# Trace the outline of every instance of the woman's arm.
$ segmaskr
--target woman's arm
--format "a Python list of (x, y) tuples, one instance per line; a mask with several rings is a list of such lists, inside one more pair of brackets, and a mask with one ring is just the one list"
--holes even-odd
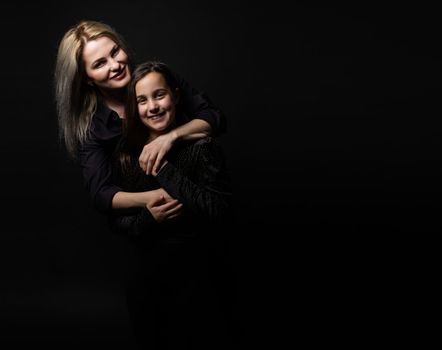
[(79, 149), (79, 162), (82, 172), (84, 186), (88, 192), (94, 206), (99, 212), (108, 213), (112, 208), (112, 199), (116, 193), (122, 190), (120, 187), (112, 183), (112, 173), (110, 161), (110, 157), (109, 144), (107, 147), (105, 143), (92, 135)]
[(136, 208), (144, 208), (148, 203), (152, 203), (160, 198), (163, 194), (166, 199), (171, 197), (162, 189), (142, 192), (125, 192), (113, 182), (112, 171), (110, 161), (110, 157), (104, 145), (96, 140), (90, 139), (80, 149), (79, 154), (79, 158), (83, 176), (84, 184), (96, 209), (102, 213), (109, 213), (113, 209)]
[[(179, 85), (180, 93), (180, 101), (182, 110), (189, 119), (199, 119), (204, 120), (211, 126), (212, 136), (217, 136), (226, 132), (227, 128), (227, 121), (224, 114), (211, 100), (207, 94), (193, 87), (184, 79), (177, 74), (174, 73)], [(179, 124), (184, 124), (186, 121), (179, 121)]]
[(163, 197), (167, 201), (173, 200), (165, 190), (161, 188), (160, 189), (147, 191), (143, 192), (128, 192), (120, 191), (115, 194), (112, 199), (112, 209), (138, 208), (143, 208), (147, 206), (145, 205), (151, 206)]
[(168, 133), (160, 136), (151, 142), (144, 146), (139, 158), (140, 167), (144, 170), (146, 174), (150, 174), (153, 172), (158, 172), (165, 155), (169, 152), (173, 145), (178, 141), (186, 141), (200, 139), (209, 136), (211, 132), (211, 128), (210, 124), (203, 120), (198, 119), (194, 119), (183, 125), (179, 126)]
[(110, 141), (104, 142), (93, 136), (79, 148), (79, 161), (83, 177), (84, 185), (89, 193), (90, 197), (95, 208), (102, 213), (109, 213), (114, 209), (137, 208), (144, 208), (146, 204), (156, 202), (162, 195), (167, 199), (171, 199), (164, 190), (159, 189), (157, 190), (141, 192), (125, 192), (117, 185), (113, 181), (110, 151), (112, 149)]
[[(117, 233), (130, 236), (137, 236), (149, 234), (153, 235), (159, 224), (175, 218), (182, 214), (183, 205), (176, 200), (172, 199), (168, 200), (162, 194), (157, 200), (146, 205), (142, 208), (125, 210), (117, 209), (112, 211), (108, 218), (109, 220), (110, 228)], [(169, 198), (171, 197), (165, 192)]]

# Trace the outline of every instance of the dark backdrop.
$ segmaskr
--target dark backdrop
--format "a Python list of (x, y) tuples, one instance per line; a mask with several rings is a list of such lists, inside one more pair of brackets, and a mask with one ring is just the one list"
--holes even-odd
[[(11, 348), (19, 348), (27, 342), (54, 348), (68, 348), (68, 344), (105, 348), (114, 345), (133, 350), (134, 346), (124, 307), (123, 284), (132, 251), (123, 238), (110, 235), (103, 219), (91, 208), (77, 165), (69, 160), (58, 143), (52, 91), (52, 75), (57, 44), (66, 30), (80, 19), (96, 19), (109, 23), (123, 35), (135, 52), (137, 62), (153, 57), (165, 61), (194, 86), (206, 92), (228, 117), (228, 132), (222, 138), (234, 180), (237, 217), (232, 253), (236, 273), (239, 304), (236, 308), (244, 329), (243, 348), (287, 340), (316, 342), (326, 340), (335, 345), (348, 341), (345, 334), (364, 332), (357, 320), (378, 311), (378, 302), (398, 303), (387, 289), (403, 272), (392, 256), (427, 233), (441, 233), (437, 215), (440, 211), (440, 83), (441, 77), (440, 22), (433, 7), (371, 2), (348, 6), (315, 2), (284, 2), (279, 0), (261, 4), (227, 2), (130, 2), (88, 1), (36, 4), (1, 3), (1, 80), (0, 89), (2, 124), (0, 141), (2, 200), (0, 321), (3, 340), (12, 340)], [(393, 317), (391, 307), (380, 321)]]

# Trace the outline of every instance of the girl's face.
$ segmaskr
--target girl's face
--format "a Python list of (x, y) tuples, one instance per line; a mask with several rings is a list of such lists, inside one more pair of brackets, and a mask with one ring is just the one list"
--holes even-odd
[(166, 132), (175, 121), (176, 105), (176, 99), (174, 96), (162, 74), (155, 72), (151, 72), (136, 83), (135, 89), (136, 99), (138, 107), (139, 116), (143, 124), (147, 126), (153, 135), (158, 135)]
[(85, 69), (88, 79), (87, 83), (98, 87), (105, 90), (119, 89), (127, 86), (131, 78), (128, 63), (128, 55), (111, 39), (107, 37), (99, 37), (101, 38), (87, 42), (83, 50), (82, 56), (85, 65)]

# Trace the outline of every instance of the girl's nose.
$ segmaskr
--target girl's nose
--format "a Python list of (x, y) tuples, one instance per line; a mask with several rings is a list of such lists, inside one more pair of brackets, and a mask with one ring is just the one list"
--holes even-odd
[(148, 108), (151, 113), (156, 111), (158, 110), (158, 106), (157, 102), (153, 99), (149, 101), (149, 103)]

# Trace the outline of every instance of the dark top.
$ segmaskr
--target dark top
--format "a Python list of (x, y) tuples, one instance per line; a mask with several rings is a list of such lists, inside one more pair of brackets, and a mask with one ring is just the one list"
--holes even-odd
[[(90, 138), (79, 148), (79, 161), (82, 171), (85, 186), (89, 193), (95, 207), (101, 212), (109, 212), (112, 207), (112, 198), (121, 188), (112, 183), (112, 176), (111, 165), (109, 161), (112, 154), (122, 134), (122, 122), (117, 113), (106, 106), (102, 103), (98, 103), (97, 109), (92, 119)], [(211, 126), (213, 135), (218, 135), (226, 132), (226, 119), (224, 115), (210, 100), (204, 93), (193, 88), (183, 79), (176, 75), (179, 85), (181, 93), (181, 106), (182, 110), (178, 113), (181, 117), (176, 119), (178, 124), (183, 124), (191, 119), (201, 119), (207, 121)]]
[(220, 145), (213, 138), (206, 138), (192, 143), (183, 143), (177, 146), (166, 156), (168, 161), (156, 176), (146, 175), (138, 165), (137, 158), (133, 159), (130, 170), (123, 173), (119, 162), (115, 161), (114, 175), (118, 178), (114, 179), (124, 191), (144, 191), (163, 188), (174, 198), (178, 199), (185, 207), (183, 214), (176, 219), (158, 224), (146, 207), (126, 210), (113, 210), (111, 217), (111, 227), (117, 232), (151, 240), (159, 237), (166, 238), (173, 238), (194, 237), (202, 232), (207, 232), (207, 228), (225, 223), (231, 213), (231, 184)]

